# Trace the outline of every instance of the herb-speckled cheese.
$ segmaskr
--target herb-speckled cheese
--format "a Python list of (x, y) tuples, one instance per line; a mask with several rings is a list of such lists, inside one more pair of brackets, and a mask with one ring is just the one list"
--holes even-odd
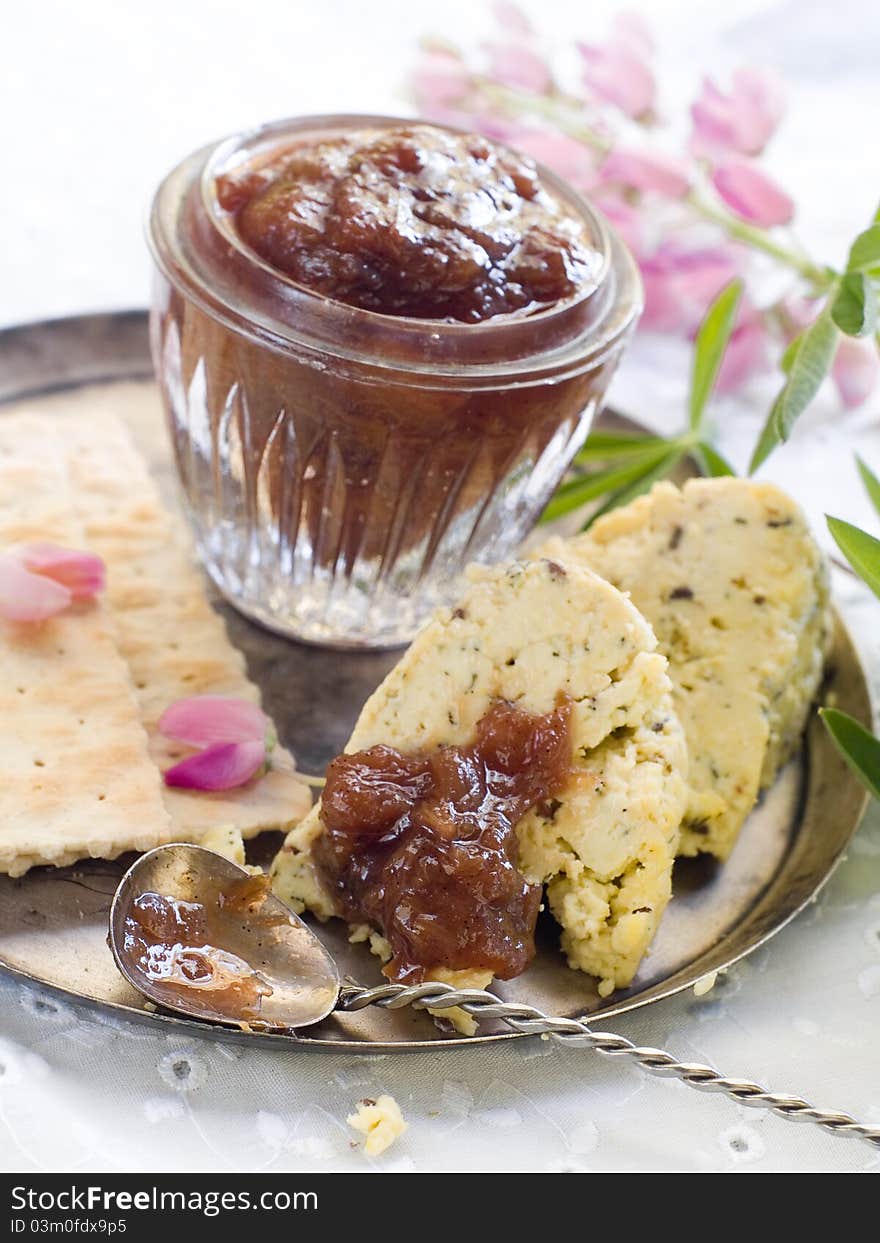
[[(533, 809), (519, 824), (520, 867), (532, 880), (548, 882), (548, 902), (563, 928), (563, 945), (572, 965), (599, 977), (603, 994), (629, 983), (653, 936), (670, 895), (671, 874), (685, 798), (686, 753), (682, 731), (673, 711), (669, 677), (650, 627), (621, 593), (587, 569), (539, 561), (503, 569), (473, 570), (471, 586), (457, 608), (440, 610), (364, 707), (346, 749), (349, 753), (384, 742), (406, 752), (471, 742), (478, 722), (499, 698), (539, 715), (552, 711), (561, 692), (572, 698), (573, 776), (542, 814)], [(283, 900), (325, 918), (335, 913), (312, 865), (309, 848), (322, 828), (319, 805), (289, 834), (273, 865), (273, 887)]]
[(758, 796), (797, 746), (821, 675), (830, 628), (826, 564), (797, 505), (776, 486), (735, 478), (688, 481), (682, 489), (661, 482), (646, 496), (598, 520), (589, 532), (568, 541), (551, 540), (541, 552), (589, 566), (627, 593), (655, 630), (661, 651), (668, 657), (677, 711), (688, 739), (690, 792), (680, 849), (684, 855), (707, 851), (725, 860)]

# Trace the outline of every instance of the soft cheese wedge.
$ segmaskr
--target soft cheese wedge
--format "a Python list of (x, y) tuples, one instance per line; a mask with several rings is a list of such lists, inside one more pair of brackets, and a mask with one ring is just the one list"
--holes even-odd
[[(602, 993), (630, 983), (670, 897), (672, 868), (686, 793), (684, 737), (673, 710), (670, 680), (650, 627), (620, 592), (588, 570), (545, 560), (504, 569), (474, 570), (470, 587), (457, 608), (440, 610), (364, 707), (345, 751), (352, 754), (382, 743), (409, 754), (468, 744), (491, 707), (502, 700), (535, 715), (552, 712), (562, 695), (570, 702), (571, 768), (551, 802), (528, 811), (518, 824), (519, 868), (530, 882), (547, 882), (549, 903), (563, 930), (563, 945), (572, 965), (600, 978)], [(336, 913), (312, 859), (312, 846), (324, 829), (320, 802), (287, 838), (273, 865), (273, 887), (283, 900), (326, 918)], [(464, 976), (469, 984), (488, 983), (488, 973)], [(432, 977), (460, 980), (439, 964)], [(355, 936), (366, 940), (369, 930), (357, 928)]]
[(827, 576), (824, 560), (797, 505), (776, 486), (737, 478), (688, 481), (682, 489), (661, 482), (646, 496), (598, 520), (588, 533), (567, 541), (551, 540), (540, 552), (591, 568), (628, 594), (655, 631), (661, 652), (668, 658), (677, 712), (688, 738), (690, 791), (679, 851), (689, 856), (705, 851), (725, 860), (757, 798), (796, 748), (820, 680), (830, 629)]

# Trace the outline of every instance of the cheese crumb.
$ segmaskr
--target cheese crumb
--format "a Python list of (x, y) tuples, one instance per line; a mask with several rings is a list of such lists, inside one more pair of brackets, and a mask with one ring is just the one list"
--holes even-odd
[(367, 1156), (380, 1156), (409, 1128), (395, 1099), (389, 1095), (383, 1094), (375, 1100), (367, 1098), (359, 1102), (355, 1112), (346, 1118), (348, 1125), (365, 1136), (364, 1150)]
[(708, 973), (697, 980), (693, 986), (693, 992), (695, 996), (700, 997), (709, 993), (714, 987), (720, 972), (714, 971)]
[(245, 848), (243, 838), (239, 829), (232, 825), (218, 825), (211, 828), (202, 836), (200, 844), (205, 848), (212, 850), (240, 867), (245, 867)]

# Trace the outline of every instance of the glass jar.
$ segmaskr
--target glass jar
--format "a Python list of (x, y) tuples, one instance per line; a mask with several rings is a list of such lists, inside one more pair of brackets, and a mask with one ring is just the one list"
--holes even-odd
[(551, 172), (541, 169), (542, 184), (587, 225), (599, 255), (595, 276), (570, 299), (533, 314), (503, 315), (474, 324), (392, 316), (352, 307), (297, 285), (246, 247), (217, 201), (216, 178), (285, 150), (357, 129), (400, 126), (398, 118), (328, 116), (283, 120), (201, 150), (184, 160), (159, 186), (150, 217), (150, 238), (156, 273), (151, 329), (153, 351), (186, 508), (204, 564), (223, 595), (244, 614), (286, 636), (333, 647), (382, 647), (404, 643), (437, 604), (450, 599), (468, 562), (499, 562), (511, 556), (537, 519), (586, 435), (641, 308), (641, 286), (632, 258), (604, 220)]

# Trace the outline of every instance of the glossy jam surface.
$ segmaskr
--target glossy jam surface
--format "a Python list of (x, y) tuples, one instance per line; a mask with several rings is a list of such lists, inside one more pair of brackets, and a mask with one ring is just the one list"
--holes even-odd
[(365, 922), (381, 930), (390, 943), (393, 956), (384, 971), (392, 978), (416, 982), (436, 966), (459, 970), (484, 969), (503, 979), (519, 975), (534, 957), (534, 930), (541, 898), (541, 885), (530, 885), (517, 868), (516, 825), (530, 808), (552, 798), (570, 775), (571, 749), (568, 701), (541, 717), (499, 700), (479, 721), (473, 742), (463, 747), (447, 746), (421, 754), (406, 754), (382, 744), (332, 761), (321, 801), (324, 830), (315, 843), (314, 856), (320, 875), (341, 916), (353, 923)]
[(261, 167), (219, 177), (216, 190), (221, 207), (233, 215), (242, 240), (270, 265), (306, 288), (352, 306), (395, 316), (477, 323), (502, 315), (537, 310), (565, 301), (595, 279), (600, 258), (584, 223), (543, 187), (533, 162), (476, 135), (458, 134), (424, 124), (381, 130), (363, 130), (286, 151)]
[(238, 955), (213, 943), (222, 927), (221, 911), (233, 916), (252, 916), (257, 913), (269, 889), (268, 877), (247, 877), (226, 887), (214, 907), (148, 891), (137, 896), (125, 921), (125, 949), (150, 981), (163, 984), (168, 991), (186, 996), (188, 1001), (197, 993), (211, 1009), (223, 1013), (233, 1020), (258, 1016), (263, 998), (272, 995), (272, 989), (259, 973)]

